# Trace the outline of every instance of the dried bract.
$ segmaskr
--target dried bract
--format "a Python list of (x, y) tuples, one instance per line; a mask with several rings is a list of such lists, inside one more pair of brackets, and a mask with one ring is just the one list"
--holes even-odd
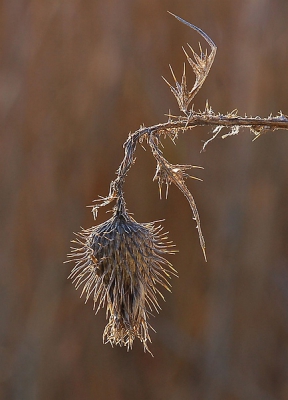
[(193, 56), (194, 60), (190, 57), (184, 48), (183, 49), (188, 62), (192, 68), (196, 78), (194, 85), (190, 91), (187, 87), (186, 80), (186, 76), (185, 63), (181, 81), (181, 85), (177, 80), (171, 66), (170, 67), (171, 72), (175, 83), (175, 88), (164, 78), (163, 78), (170, 88), (178, 103), (180, 110), (185, 113), (187, 112), (189, 104), (198, 92), (199, 91), (208, 75), (214, 60), (216, 54), (217, 48), (215, 44), (208, 35), (199, 28), (194, 25), (171, 13), (169, 13), (180, 21), (196, 31), (204, 38), (211, 48), (210, 54), (208, 56), (207, 49), (204, 54), (199, 42), (200, 54), (199, 56), (188, 43), (188, 46)]
[(186, 171), (193, 168), (201, 168), (203, 167), (188, 165), (174, 165), (168, 162), (163, 155), (159, 147), (158, 143), (158, 139), (151, 135), (148, 142), (151, 148), (152, 153), (157, 162), (157, 166), (155, 175), (153, 180), (158, 180), (159, 192), (161, 199), (161, 195), (163, 183), (166, 184), (166, 198), (168, 197), (168, 193), (169, 185), (172, 183), (183, 193), (187, 200), (193, 213), (193, 218), (195, 219), (200, 243), (203, 253), (206, 262), (207, 261), (206, 252), (205, 248), (206, 248), (205, 242), (201, 227), (200, 219), (196, 204), (194, 199), (191, 193), (187, 187), (184, 180), (188, 177), (199, 180), (201, 179), (188, 175)]

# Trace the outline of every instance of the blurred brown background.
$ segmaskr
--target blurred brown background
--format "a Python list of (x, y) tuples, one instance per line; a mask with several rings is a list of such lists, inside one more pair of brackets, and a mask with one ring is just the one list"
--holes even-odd
[[(165, 112), (178, 113), (175, 100), (160, 75), (171, 80), (168, 64), (172, 64), (177, 76), (181, 73), (185, 56), (180, 47), (188, 42), (197, 48), (198, 35), (167, 14), (169, 10), (202, 28), (217, 43), (218, 51), (210, 75), (195, 100), (195, 109), (203, 109), (207, 98), (215, 111), (225, 113), (237, 107), (240, 114), (268, 116), (281, 110), (288, 115), (288, 0), (161, 0), (50, 0), (1, 0), (1, 45), (0, 102), (1, 128), (1, 231), (0, 250), (1, 268), (0, 291), (0, 398), (20, 400), (136, 399), (203, 400), (287, 400), (288, 393), (288, 133), (281, 131), (266, 134), (253, 143), (250, 133), (212, 142), (204, 154), (199, 152), (212, 129), (200, 128), (180, 136), (176, 147), (166, 140), (164, 153), (170, 161), (205, 166), (204, 171), (196, 171), (205, 182), (189, 181), (189, 185), (198, 205), (207, 246), (208, 263), (204, 262), (191, 212), (184, 196), (172, 187), (167, 201), (159, 201), (157, 184), (152, 182), (156, 163), (149, 151), (137, 150), (137, 161), (127, 179), (125, 190), (128, 209), (140, 223), (165, 218), (164, 225), (180, 252), (170, 259), (181, 276), (173, 279), (173, 294), (167, 293), (162, 312), (151, 321), (158, 334), (152, 333), (154, 359), (143, 352), (141, 344), (136, 341), (133, 351), (101, 344), (106, 315), (103, 310), (95, 317), (92, 310), (92, 300), (86, 305), (67, 278), (72, 265), (63, 264), (75, 231), (94, 224), (88, 205), (99, 195), (106, 195), (123, 155), (122, 145), (130, 131), (166, 120)], [(107, 218), (106, 210), (101, 211), (98, 223)], [(194, 77), (190, 69), (188, 75), (192, 85)]]

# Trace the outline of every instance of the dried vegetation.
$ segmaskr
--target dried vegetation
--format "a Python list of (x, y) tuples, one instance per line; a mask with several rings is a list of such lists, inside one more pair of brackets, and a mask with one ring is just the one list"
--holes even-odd
[(112, 217), (102, 224), (80, 232), (74, 242), (76, 245), (69, 256), (71, 261), (76, 263), (70, 275), (77, 289), (81, 287), (87, 302), (92, 297), (96, 314), (100, 307), (106, 307), (108, 323), (104, 331), (103, 340), (114, 345), (126, 346), (129, 351), (136, 337), (144, 344), (144, 350), (149, 351), (147, 342), (151, 341), (148, 330), (150, 326), (148, 322), (149, 314), (154, 310), (159, 311), (160, 307), (156, 296), (164, 297), (158, 287), (170, 290), (170, 277), (177, 274), (165, 256), (174, 252), (171, 242), (167, 242), (166, 234), (161, 233), (162, 229), (157, 223), (137, 223), (128, 213), (124, 197), (123, 187), (127, 173), (135, 161), (134, 156), (137, 144), (147, 142), (156, 161), (156, 172), (154, 178), (158, 183), (161, 198), (163, 184), (166, 184), (166, 199), (169, 187), (172, 183), (183, 193), (190, 205), (197, 228), (201, 247), (206, 261), (206, 248), (195, 201), (185, 182), (187, 177), (198, 179), (186, 173), (193, 168), (202, 168), (191, 165), (173, 165), (164, 157), (160, 139), (168, 137), (175, 143), (179, 132), (186, 132), (197, 126), (214, 126), (211, 138), (204, 143), (203, 149), (220, 134), (223, 128), (228, 128), (228, 132), (222, 138), (238, 134), (241, 128), (248, 128), (256, 139), (268, 130), (288, 129), (288, 119), (281, 111), (274, 118), (271, 114), (268, 118), (239, 116), (236, 109), (225, 115), (214, 112), (207, 102), (203, 112), (195, 112), (190, 103), (202, 86), (208, 75), (216, 54), (216, 46), (206, 33), (197, 27), (174, 15), (180, 21), (196, 31), (204, 38), (210, 47), (210, 51), (203, 51), (199, 43), (199, 55), (188, 44), (188, 52), (183, 48), (184, 54), (196, 77), (194, 85), (191, 90), (187, 87), (185, 63), (180, 84), (170, 65), (174, 86), (164, 78), (176, 99), (181, 113), (180, 117), (169, 115), (167, 122), (148, 127), (143, 126), (128, 137), (124, 145), (124, 157), (117, 171), (117, 178), (111, 182), (108, 196), (97, 200), (92, 209), (95, 220), (99, 209), (115, 201)]

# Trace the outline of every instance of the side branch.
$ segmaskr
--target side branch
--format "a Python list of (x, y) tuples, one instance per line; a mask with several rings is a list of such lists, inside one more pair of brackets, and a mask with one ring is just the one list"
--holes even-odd
[(170, 68), (175, 84), (175, 88), (163, 77), (164, 81), (166, 82), (176, 99), (180, 109), (187, 116), (187, 110), (192, 100), (201, 88), (208, 75), (214, 60), (216, 54), (217, 48), (215, 44), (209, 36), (198, 27), (169, 12), (172, 15), (177, 19), (197, 32), (202, 36), (210, 47), (211, 51), (209, 56), (207, 50), (203, 52), (199, 41), (199, 45), (200, 55), (197, 54), (189, 44), (187, 44), (192, 54), (192, 59), (183, 47), (182, 48), (188, 62), (191, 66), (196, 78), (195, 82), (191, 90), (188, 90), (186, 78), (186, 71), (185, 62), (182, 76), (181, 83), (178, 82), (171, 66)]

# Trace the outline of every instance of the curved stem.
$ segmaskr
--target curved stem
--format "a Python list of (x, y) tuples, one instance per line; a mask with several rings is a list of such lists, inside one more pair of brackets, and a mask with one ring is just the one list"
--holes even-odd
[[(206, 111), (197, 113), (191, 111), (188, 116), (176, 117), (169, 116), (168, 122), (154, 125), (150, 127), (142, 127), (129, 136), (123, 146), (125, 152), (124, 157), (116, 173), (117, 177), (110, 185), (110, 191), (108, 196), (97, 200), (98, 204), (93, 206), (92, 211), (96, 219), (98, 209), (109, 204), (114, 200), (121, 199), (115, 206), (124, 208), (125, 203), (123, 195), (123, 188), (127, 174), (135, 161), (134, 156), (138, 142), (151, 135), (156, 136), (167, 135), (173, 138), (181, 131), (186, 131), (198, 126), (210, 126), (226, 128), (249, 128), (256, 138), (266, 131), (270, 130), (273, 131), (280, 129), (288, 130), (288, 118), (280, 112), (279, 115), (274, 117), (270, 116), (266, 118), (254, 117), (242, 117), (237, 115), (233, 112), (226, 115), (216, 114), (206, 106)], [(176, 119), (173, 122), (172, 118)], [(228, 135), (224, 135), (223, 138)]]

